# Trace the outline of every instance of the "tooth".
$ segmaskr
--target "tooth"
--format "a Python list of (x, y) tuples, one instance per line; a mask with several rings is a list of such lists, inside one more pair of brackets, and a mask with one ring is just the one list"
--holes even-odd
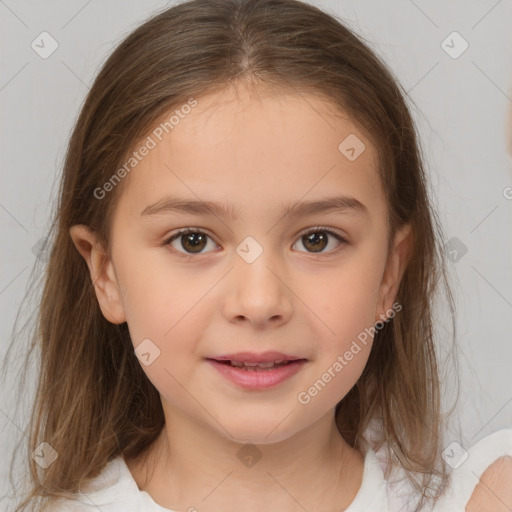
[(286, 362), (286, 360), (275, 360), (277, 361), (261, 362), (251, 362), (233, 361), (229, 361), (231, 365), (239, 368), (243, 367), (254, 368), (271, 368)]

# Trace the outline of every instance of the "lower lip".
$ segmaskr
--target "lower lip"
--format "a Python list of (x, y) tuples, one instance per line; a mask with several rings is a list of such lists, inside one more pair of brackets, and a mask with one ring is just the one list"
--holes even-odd
[(270, 388), (279, 384), (299, 372), (307, 360), (299, 360), (274, 368), (255, 370), (247, 370), (232, 366), (228, 364), (221, 363), (215, 360), (208, 359), (208, 362), (212, 364), (223, 376), (232, 382), (246, 389), (256, 390)]

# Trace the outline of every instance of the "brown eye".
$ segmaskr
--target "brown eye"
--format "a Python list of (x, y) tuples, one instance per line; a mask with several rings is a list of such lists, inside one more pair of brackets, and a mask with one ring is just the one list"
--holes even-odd
[[(210, 237), (206, 234), (202, 232), (189, 229), (180, 231), (167, 240), (166, 245), (172, 245), (177, 250), (186, 254), (201, 254), (207, 245), (208, 240)], [(175, 245), (174, 245), (175, 241), (179, 242)]]
[[(309, 253), (335, 253), (348, 243), (345, 239), (332, 229), (318, 227), (310, 230), (302, 235), (299, 240)], [(217, 246), (205, 232), (188, 228), (184, 230), (180, 230), (166, 241), (163, 245), (171, 245), (179, 252), (185, 255), (202, 254), (210, 251), (203, 251), (208, 245), (210, 239), (215, 249)], [(338, 246), (325, 251), (329, 244), (331, 237), (339, 242)]]
[[(302, 244), (307, 250), (307, 252), (314, 253), (334, 252), (342, 246), (347, 243), (338, 233), (329, 228), (316, 227), (301, 236), (300, 240)], [(332, 251), (323, 251), (329, 244), (329, 240), (330, 236), (340, 242)]]
[(182, 246), (188, 251), (194, 253), (201, 252), (204, 248), (206, 244), (206, 237), (201, 233), (190, 233), (186, 234), (181, 234), (181, 242)]
[(321, 232), (317, 232), (312, 234), (304, 235), (302, 238), (303, 243), (306, 248), (310, 249), (314, 252), (320, 252), (327, 246), (328, 242), (328, 237), (325, 233)]

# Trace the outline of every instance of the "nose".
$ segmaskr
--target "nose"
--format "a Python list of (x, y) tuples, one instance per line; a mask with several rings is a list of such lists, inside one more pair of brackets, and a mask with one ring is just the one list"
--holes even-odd
[(288, 322), (292, 314), (293, 308), (292, 299), (293, 295), (286, 274), (274, 258), (267, 257), (267, 251), (263, 251), (254, 261), (249, 262), (237, 256), (234, 261), (234, 269), (229, 274), (225, 287), (226, 292), (223, 310), (223, 314), (229, 322), (242, 324), (247, 322), (258, 328), (262, 328), (271, 326), (277, 327)]

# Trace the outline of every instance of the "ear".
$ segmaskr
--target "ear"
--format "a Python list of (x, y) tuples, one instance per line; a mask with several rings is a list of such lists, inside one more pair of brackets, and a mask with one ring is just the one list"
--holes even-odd
[(410, 224), (406, 224), (396, 233), (392, 249), (388, 258), (382, 279), (379, 291), (379, 298), (377, 306), (377, 316), (375, 321), (382, 321), (387, 311), (391, 309), (393, 304), (402, 278), (410, 259), (412, 248), (412, 230)]
[(84, 225), (75, 225), (70, 228), (70, 234), (76, 248), (87, 263), (98, 301), (104, 317), (111, 323), (118, 324), (125, 322), (126, 318), (124, 308), (116, 274), (113, 264), (107, 253), (100, 244), (95, 233)]

